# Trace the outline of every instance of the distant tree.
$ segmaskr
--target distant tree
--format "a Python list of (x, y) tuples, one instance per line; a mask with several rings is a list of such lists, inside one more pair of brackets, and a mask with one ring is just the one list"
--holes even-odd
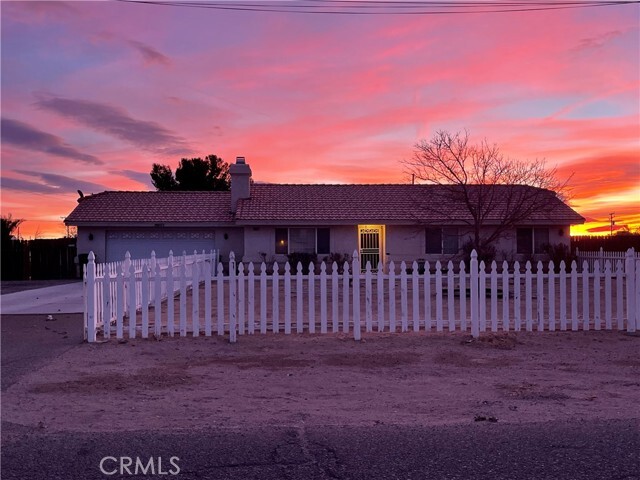
[(1, 236), (1, 240), (3, 244), (10, 241), (14, 237), (14, 233), (20, 224), (24, 223), (24, 219), (13, 219), (12, 214), (8, 214), (8, 215), (0, 217)]
[[(481, 258), (485, 252), (489, 258), (494, 250), (494, 242), (534, 213), (548, 211), (552, 206), (549, 200), (556, 196), (563, 198), (568, 181), (558, 182), (556, 169), (547, 169), (544, 160), (525, 162), (509, 159), (502, 154), (497, 145), (489, 143), (485, 140), (478, 144), (472, 144), (466, 131), (452, 134), (446, 131), (439, 131), (429, 140), (422, 140), (415, 145), (413, 157), (403, 162), (407, 173), (426, 183), (441, 186), (427, 202), (420, 202), (437, 217), (458, 222), (463, 221), (472, 241), (468, 247), (475, 249)], [(464, 205), (464, 212), (452, 212), (451, 202)], [(501, 219), (499, 223), (486, 221), (497, 216)], [(522, 186), (539, 187), (531, 189)]]
[(157, 190), (161, 191), (165, 191), (178, 190), (178, 185), (173, 175), (172, 169), (168, 166), (154, 163), (151, 170), (150, 174), (153, 184)]
[(229, 164), (225, 162), (220, 158), (215, 155), (208, 155), (203, 159), (199, 157), (187, 159), (185, 158), (181, 159), (174, 175), (170, 167), (166, 165), (154, 164), (150, 173), (153, 185), (160, 191), (184, 190), (189, 191), (225, 191), (230, 189)]

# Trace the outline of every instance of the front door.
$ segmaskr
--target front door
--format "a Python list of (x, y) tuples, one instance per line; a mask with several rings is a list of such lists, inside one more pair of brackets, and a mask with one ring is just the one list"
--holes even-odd
[(382, 260), (383, 230), (383, 225), (359, 225), (359, 248), (361, 268), (364, 272), (368, 261), (371, 265), (371, 269), (376, 271)]

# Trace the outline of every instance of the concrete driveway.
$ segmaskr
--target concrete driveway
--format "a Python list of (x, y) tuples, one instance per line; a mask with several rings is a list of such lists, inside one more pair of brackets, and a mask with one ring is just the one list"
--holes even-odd
[(0, 313), (5, 314), (44, 314), (79, 313), (83, 313), (83, 290), (82, 281), (78, 281), (61, 285), (57, 285), (5, 294), (0, 296)]

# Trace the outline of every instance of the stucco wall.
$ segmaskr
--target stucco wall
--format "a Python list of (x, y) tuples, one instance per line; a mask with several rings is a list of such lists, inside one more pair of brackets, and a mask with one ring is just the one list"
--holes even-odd
[[(77, 246), (77, 251), (78, 255), (87, 254), (92, 250), (96, 256), (96, 260), (99, 262), (104, 262), (106, 254), (106, 229), (99, 227), (78, 227)], [(88, 240), (90, 235), (92, 235), (92, 240)]]
[(388, 225), (385, 229), (385, 262), (388, 263), (392, 261), (399, 264), (402, 261), (411, 262), (415, 260), (423, 260), (426, 258), (425, 253), (425, 240), (424, 227), (408, 226)]
[(244, 228), (214, 228), (216, 247), (219, 251), (222, 261), (227, 262), (229, 259), (230, 252), (233, 251), (237, 259), (242, 258), (244, 254)]
[[(388, 225), (384, 227), (385, 233), (383, 248), (385, 262), (393, 261), (398, 264), (402, 261), (411, 262), (415, 260), (434, 262), (438, 260), (447, 261), (454, 258), (460, 259), (461, 255), (445, 255), (425, 254), (425, 226), (414, 226)], [(261, 262), (265, 260), (269, 263), (276, 261), (280, 263), (286, 261), (286, 255), (275, 255), (275, 227), (267, 226), (260, 227), (248, 227), (244, 228), (245, 244), (244, 255), (242, 259), (245, 263), (252, 262)], [(343, 225), (339, 226), (330, 226), (331, 232), (330, 244), (332, 253), (346, 254), (351, 255), (358, 247), (358, 231), (356, 225)], [(495, 244), (496, 248), (496, 259), (500, 261), (505, 260), (511, 261), (526, 259), (523, 255), (516, 255), (516, 238), (515, 230), (501, 237)], [(554, 226), (549, 228), (549, 242), (553, 245), (561, 243), (570, 246), (569, 227), (562, 227)], [(472, 237), (461, 229), (459, 241), (460, 249)], [(319, 260), (323, 259), (325, 255), (319, 255)], [(535, 259), (544, 257), (536, 255)]]
[(339, 226), (331, 226), (331, 252), (344, 255), (345, 254), (351, 256), (358, 247), (358, 233), (357, 226), (353, 225), (343, 225)]
[[(243, 263), (268, 261), (269, 262), (278, 261), (282, 261), (280, 256), (275, 256), (275, 230), (273, 227), (264, 226), (260, 227), (244, 227), (244, 254), (242, 258)], [(237, 259), (241, 257), (236, 255)]]

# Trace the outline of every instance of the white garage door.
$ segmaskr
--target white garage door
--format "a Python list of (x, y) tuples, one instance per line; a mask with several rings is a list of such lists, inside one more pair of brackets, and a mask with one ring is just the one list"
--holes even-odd
[(208, 253), (214, 248), (214, 232), (210, 230), (182, 229), (178, 230), (158, 229), (148, 229), (124, 230), (115, 230), (107, 231), (106, 238), (106, 262), (123, 260), (127, 251), (131, 253), (131, 258), (149, 258), (153, 250), (158, 258), (163, 258), (168, 256), (171, 249), (174, 255), (182, 255), (183, 251), (192, 254), (195, 249), (200, 253), (204, 250)]

